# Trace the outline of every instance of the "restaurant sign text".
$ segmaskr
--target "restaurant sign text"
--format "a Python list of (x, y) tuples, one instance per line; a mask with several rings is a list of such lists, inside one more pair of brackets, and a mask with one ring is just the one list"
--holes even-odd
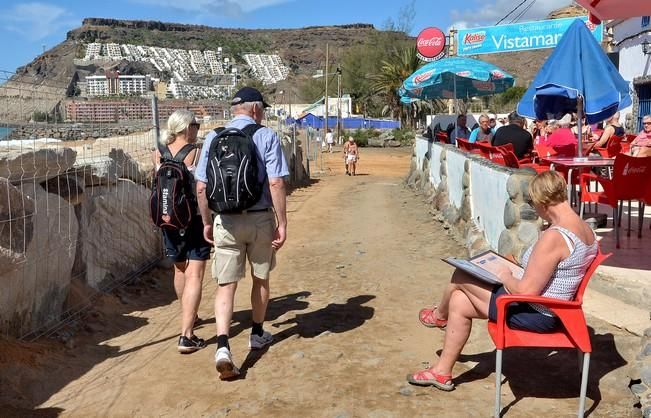
[[(518, 51), (548, 48), (552, 48), (556, 46), (565, 32), (576, 18), (566, 18), (523, 23), (467, 29), (460, 29), (457, 34), (457, 55), (461, 56)], [(598, 41), (603, 42), (603, 24), (595, 25), (590, 22), (587, 16), (577, 17), (583, 20)]]

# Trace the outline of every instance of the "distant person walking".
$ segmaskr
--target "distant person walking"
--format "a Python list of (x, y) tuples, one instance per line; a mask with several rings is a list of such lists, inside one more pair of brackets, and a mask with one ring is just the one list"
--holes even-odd
[(346, 174), (354, 176), (356, 175), (356, 164), (359, 159), (359, 149), (352, 136), (349, 136), (347, 143), (344, 146), (344, 156), (346, 163)]
[(321, 135), (320, 129), (318, 127), (316, 130), (315, 138), (317, 147), (316, 145), (316, 147), (319, 152), (322, 152), (323, 150), (323, 141)]
[[(203, 224), (198, 212), (196, 197), (192, 196), (191, 209), (193, 215), (190, 225), (187, 229), (178, 231), (162, 228), (166, 257), (174, 262), (174, 288), (181, 306), (181, 335), (179, 339), (177, 348), (180, 353), (190, 353), (206, 347), (205, 341), (193, 334), (193, 329), (202, 294), (202, 284), (206, 262), (210, 257), (211, 245), (203, 238)], [(192, 173), (195, 169), (195, 163), (199, 153), (195, 145), (200, 124), (196, 120), (193, 113), (187, 110), (176, 110), (169, 118), (167, 124), (167, 136), (161, 140), (163, 149), (169, 157), (178, 157), (181, 153), (186, 153), (182, 161), (189, 172), (187, 177), (192, 183)], [(157, 173), (162, 164), (161, 153), (157, 150), (152, 154)], [(192, 194), (195, 186), (189, 183), (188, 188)]]
[(328, 129), (325, 137), (327, 145), (327, 149), (329, 153), (333, 153), (334, 136), (331, 129)]
[[(275, 264), (275, 254), (285, 243), (287, 223), (285, 183), (283, 177), (290, 174), (278, 136), (273, 130), (261, 125), (266, 104), (261, 93), (254, 88), (244, 87), (237, 92), (231, 102), (231, 113), (234, 117), (223, 130), (208, 134), (196, 169), (197, 193), (203, 224), (204, 237), (216, 245), (211, 272), (218, 284), (215, 301), (215, 311), (217, 334), (216, 368), (222, 381), (239, 375), (239, 370), (234, 364), (228, 340), (233, 311), (234, 298), (238, 283), (245, 275), (246, 260), (251, 270), (252, 282), (251, 296), (253, 325), (249, 340), (250, 350), (261, 349), (271, 344), (273, 340), (272, 335), (263, 329), (269, 297), (269, 275)], [(232, 151), (234, 144), (243, 144), (247, 147), (252, 145), (257, 171), (255, 179), (250, 179), (245, 188), (240, 181), (241, 176), (226, 176), (218, 166), (226, 167), (235, 155)], [(238, 205), (245, 190), (258, 188), (262, 191), (254, 203)], [(219, 210), (232, 204), (243, 209)], [(237, 182), (226, 186), (219, 181)], [(213, 224), (211, 209), (216, 213)], [(239, 191), (230, 193), (226, 189)], [(241, 152), (251, 151), (250, 147)]]

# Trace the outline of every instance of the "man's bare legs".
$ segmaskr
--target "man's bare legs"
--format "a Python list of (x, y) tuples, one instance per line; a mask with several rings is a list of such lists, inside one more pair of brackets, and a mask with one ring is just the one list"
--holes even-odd
[(233, 311), (235, 293), (237, 288), (237, 281), (219, 286), (216, 292), (215, 303), (215, 312), (217, 335), (224, 335), (228, 336), (229, 334)]
[(253, 285), (251, 291), (252, 321), (260, 324), (264, 322), (269, 299), (269, 280), (264, 280), (253, 276)]

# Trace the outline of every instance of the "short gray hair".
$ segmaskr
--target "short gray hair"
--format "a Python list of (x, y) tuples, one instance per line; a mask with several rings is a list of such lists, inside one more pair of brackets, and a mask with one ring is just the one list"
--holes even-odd
[(645, 120), (651, 120), (651, 114), (643, 116), (642, 120), (644, 121)]
[(254, 106), (256, 106), (260, 108), (260, 109), (264, 109), (264, 105), (262, 101), (258, 101), (254, 102), (245, 102), (240, 104), (232, 105), (229, 111), (233, 114), (243, 113), (247, 113), (252, 111)]
[(479, 120), (481, 123), (482, 118), (488, 120), (486, 121), (490, 121), (491, 118), (486, 114), (482, 114), (479, 116)]

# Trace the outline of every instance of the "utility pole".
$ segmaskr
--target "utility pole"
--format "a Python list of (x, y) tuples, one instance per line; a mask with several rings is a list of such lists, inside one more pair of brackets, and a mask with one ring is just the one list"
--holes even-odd
[(337, 144), (341, 145), (340, 141), (341, 135), (341, 68), (338, 66), (336, 71), (337, 77), (337, 95), (338, 93), (337, 100), (337, 127), (336, 131), (337, 139)]
[(329, 46), (326, 42), (326, 49), (325, 70), (324, 74), (325, 80), (325, 94), (324, 103), (325, 107), (324, 116), (325, 114), (324, 121), (324, 141), (327, 134), (328, 128), (328, 79), (329, 57)]

